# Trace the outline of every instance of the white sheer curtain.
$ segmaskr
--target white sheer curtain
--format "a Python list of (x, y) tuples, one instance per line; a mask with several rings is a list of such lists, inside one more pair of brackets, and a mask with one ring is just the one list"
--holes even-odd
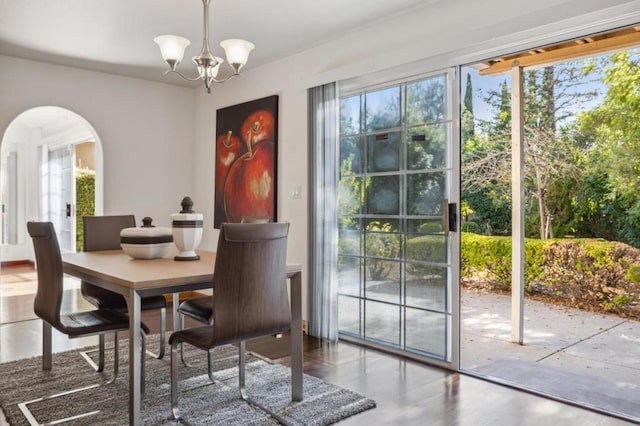
[(337, 340), (338, 335), (337, 318), (337, 295), (338, 291), (337, 272), (337, 218), (338, 144), (339, 119), (337, 89), (337, 83), (331, 83), (308, 89), (309, 139), (309, 168), (310, 172), (309, 203), (309, 238), (311, 242), (309, 252), (310, 278), (310, 310), (308, 331), (310, 335), (333, 341)]

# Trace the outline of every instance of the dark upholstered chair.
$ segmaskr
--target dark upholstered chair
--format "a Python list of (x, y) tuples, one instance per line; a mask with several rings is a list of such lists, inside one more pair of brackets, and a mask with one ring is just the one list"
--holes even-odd
[[(88, 252), (92, 251), (113, 250), (120, 250), (120, 233), (122, 229), (136, 226), (134, 215), (112, 215), (110, 216), (83, 216), (83, 251)], [(81, 291), (84, 298), (99, 309), (109, 309), (123, 313), (127, 313), (127, 304), (123, 296), (114, 292), (99, 287), (85, 281), (81, 281)], [(166, 314), (166, 299), (161, 295), (141, 298), (141, 310), (160, 309), (160, 347), (158, 355), (152, 354), (159, 359), (163, 358), (165, 350)]]
[[(199, 297), (188, 299), (180, 304), (177, 310), (180, 314), (191, 318), (205, 324), (209, 324), (212, 317), (212, 296), (205, 296), (203, 297)], [(271, 218), (253, 217), (243, 217), (241, 223), (269, 223)], [(184, 317), (183, 319), (183, 326), (184, 324)]]
[[(205, 296), (201, 297), (197, 297), (186, 300), (181, 303), (176, 311), (181, 315), (181, 320), (182, 328), (184, 328), (184, 320), (185, 316), (205, 324), (210, 324), (212, 319), (212, 296)], [(255, 217), (251, 217), (243, 216), (241, 222), (242, 223), (267, 223), (271, 222), (271, 218)], [(181, 350), (181, 359), (185, 365), (190, 366), (185, 361)], [(210, 378), (213, 380), (210, 369), (209, 374)], [(211, 365), (210, 360), (208, 365)]]
[[(114, 347), (114, 375), (110, 382), (116, 379), (118, 372), (118, 331), (127, 331), (129, 327), (129, 319), (127, 315), (112, 310), (104, 309), (67, 314), (60, 314), (63, 291), (63, 271), (61, 253), (53, 224), (49, 222), (27, 222), (27, 228), (32, 240), (35, 253), (38, 284), (34, 305), (34, 310), (37, 316), (43, 320), (43, 370), (51, 370), (52, 366), (51, 345), (51, 327), (73, 338), (82, 336), (99, 335), (104, 345), (104, 334), (115, 332)], [(149, 330), (145, 324), (141, 324), (142, 331), (147, 334)], [(145, 342), (144, 333), (141, 340), (144, 354)]]
[(290, 330), (291, 324), (289, 301), (286, 283), (286, 259), (288, 223), (242, 224), (222, 223), (221, 227), (215, 262), (212, 304), (212, 324), (173, 332), (169, 340), (171, 347), (171, 393), (172, 409), (176, 420), (181, 418), (178, 406), (178, 345), (186, 343), (208, 352), (216, 346), (231, 343), (239, 343), (239, 378), (240, 394), (242, 398), (263, 409), (265, 408), (250, 400), (245, 389), (245, 341), (251, 339), (275, 334)]

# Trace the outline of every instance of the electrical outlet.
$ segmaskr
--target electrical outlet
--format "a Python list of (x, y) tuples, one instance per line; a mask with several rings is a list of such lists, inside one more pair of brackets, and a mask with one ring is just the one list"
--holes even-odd
[(299, 185), (295, 187), (294, 187), (291, 193), (291, 198), (294, 199), (300, 199), (301, 197), (301, 186)]

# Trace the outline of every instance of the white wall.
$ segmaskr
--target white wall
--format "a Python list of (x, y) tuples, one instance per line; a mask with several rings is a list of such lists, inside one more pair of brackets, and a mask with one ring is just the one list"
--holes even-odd
[[(170, 226), (170, 214), (180, 211), (180, 202), (183, 196), (192, 194), (192, 165), (195, 131), (195, 89), (68, 67), (47, 64), (4, 56), (0, 57), (0, 137), (15, 117), (26, 110), (39, 106), (61, 106), (85, 118), (93, 127), (101, 140), (104, 160), (104, 214), (133, 213), (140, 224), (143, 216), (152, 216), (156, 225)], [(38, 212), (27, 212), (26, 217), (35, 217)]]
[[(214, 87), (210, 95), (198, 88), (196, 143), (193, 160), (194, 182), (193, 196), (197, 209), (205, 215), (204, 247), (215, 248), (217, 233), (213, 228), (213, 201), (215, 126), (215, 112), (219, 108), (275, 94), (280, 95), (278, 174), (278, 219), (291, 222), (288, 255), (288, 261), (307, 265), (307, 177), (307, 89), (326, 82), (353, 79), (363, 85), (369, 80), (391, 79), (444, 68), (548, 43), (559, 41), (640, 21), (640, 1), (593, 0), (479, 1), (454, 1), (437, 2), (435, 9), (412, 10), (407, 15), (360, 30), (303, 53), (246, 72), (242, 77)], [(303, 191), (301, 199), (291, 199), (291, 190), (300, 184)], [(261, 41), (255, 40), (258, 50)], [(308, 279), (304, 273), (303, 283)], [(382, 72), (382, 77), (373, 73)]]

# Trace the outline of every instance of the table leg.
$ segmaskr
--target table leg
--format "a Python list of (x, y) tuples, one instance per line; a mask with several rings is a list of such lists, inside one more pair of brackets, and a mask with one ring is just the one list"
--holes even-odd
[(292, 401), (303, 401), (303, 346), (302, 323), (302, 285), (301, 272), (297, 272), (290, 277), (291, 283), (291, 355), (292, 381)]
[(141, 425), (141, 357), (141, 331), (140, 327), (141, 319), (141, 300), (140, 296), (135, 290), (131, 289), (127, 297), (127, 301), (129, 318), (129, 337), (130, 341), (129, 350), (129, 425)]
[(179, 319), (179, 315), (177, 311), (179, 304), (179, 292), (174, 292), (172, 296), (173, 297), (172, 302), (173, 325), (173, 331), (177, 331), (181, 329), (181, 325)]

